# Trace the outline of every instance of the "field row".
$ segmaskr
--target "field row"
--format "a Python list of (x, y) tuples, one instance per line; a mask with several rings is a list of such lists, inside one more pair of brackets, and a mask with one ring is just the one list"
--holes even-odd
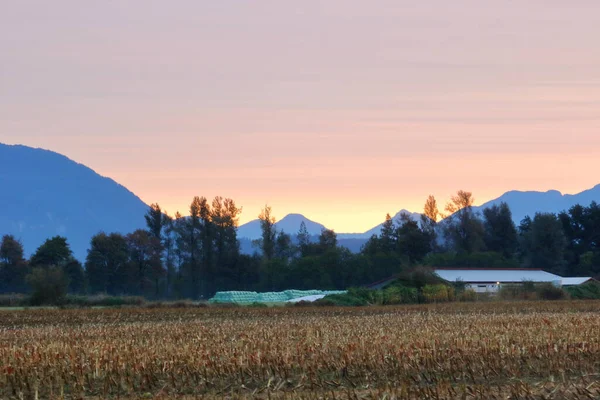
[(318, 309), (286, 308), (264, 309), (197, 309), (43, 310), (0, 312), (0, 387), (5, 388), (0, 397), (84, 397), (137, 396), (147, 393), (167, 396), (203, 394), (210, 395), (268, 396), (276, 395), (361, 397), (391, 395), (408, 398), (490, 398), (510, 395), (527, 397), (527, 393), (549, 396), (568, 393), (573, 396), (600, 397), (599, 377), (600, 367), (600, 302), (562, 302), (558, 303), (509, 303), (357, 309)]

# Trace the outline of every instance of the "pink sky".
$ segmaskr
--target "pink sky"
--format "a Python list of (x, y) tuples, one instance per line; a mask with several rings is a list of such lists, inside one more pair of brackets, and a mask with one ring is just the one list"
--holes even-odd
[(598, 50), (600, 3), (596, 0), (460, 1), (433, 0), (424, 2), (341, 0), (319, 1), (117, 1), (85, 2), (77, 0), (36, 1), (10, 0), (0, 4), (0, 142), (46, 148), (60, 152), (125, 185), (147, 202), (158, 202), (169, 211), (185, 211), (194, 195), (231, 197), (244, 207), (242, 222), (255, 218), (264, 204), (269, 202), (278, 218), (297, 211), (340, 232), (366, 230), (403, 207), (418, 212), (428, 194), (435, 194), (442, 203), (457, 189), (471, 190), (480, 204), (511, 189), (578, 192), (600, 183), (600, 54)]

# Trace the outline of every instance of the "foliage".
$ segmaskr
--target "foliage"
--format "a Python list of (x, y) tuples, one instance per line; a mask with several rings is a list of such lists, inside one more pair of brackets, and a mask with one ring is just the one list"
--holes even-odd
[(30, 263), (32, 267), (42, 266), (43, 267), (56, 266), (61, 267), (63, 266), (72, 259), (72, 252), (65, 237), (57, 236), (45, 241), (45, 243), (40, 246), (31, 258)]
[(18, 292), (23, 293), (27, 291), (27, 286), (25, 279), (29, 269), (27, 262), (24, 258), (24, 253), (22, 244), (12, 235), (4, 235), (0, 244), (0, 293), (13, 293)]
[(520, 264), (515, 259), (505, 258), (502, 254), (493, 252), (476, 252), (469, 254), (465, 253), (447, 252), (439, 253), (430, 254), (423, 260), (423, 264), (432, 267), (444, 267), (467, 268), (519, 268)]
[(551, 283), (542, 283), (536, 287), (536, 291), (538, 295), (541, 300), (559, 300), (567, 298), (567, 293), (560, 287), (556, 286)]
[(581, 285), (573, 286), (566, 287), (565, 290), (568, 294), (570, 298), (577, 299), (600, 299), (600, 283), (595, 281), (591, 281)]
[(453, 287), (447, 285), (441, 284), (434, 285), (425, 285), (422, 289), (422, 295), (425, 302), (429, 303), (446, 302), (454, 300), (454, 291)]
[(560, 300), (568, 297), (568, 292), (562, 288), (548, 282), (540, 283), (536, 283), (529, 281), (525, 281), (521, 284), (516, 284), (508, 285), (510, 284), (501, 285), (499, 292), (499, 297), (504, 300)]
[(511, 259), (516, 253), (518, 246), (518, 236), (517, 229), (513, 221), (510, 209), (506, 203), (503, 202), (498, 205), (494, 205), (483, 210), (484, 222), (484, 240), (487, 251), (501, 254), (506, 259)]
[(30, 304), (29, 298), (23, 294), (19, 293), (7, 293), (0, 295), (0, 307), (24, 307)]
[[(573, 276), (600, 276), (600, 207), (596, 203), (586, 206), (577, 205), (559, 215), (541, 214), (523, 220), (518, 229), (518, 241), (510, 210), (505, 203), (483, 210), (482, 216), (473, 211), (474, 198), (470, 192), (458, 191), (446, 208), (452, 215), (438, 223), (439, 212), (435, 198), (429, 196), (424, 207), (425, 215), (417, 222), (404, 214), (393, 220), (388, 213), (379, 235), (374, 235), (357, 255), (339, 245), (335, 231), (326, 230), (311, 238), (304, 224), (294, 237), (276, 230), (271, 208), (266, 205), (260, 216), (263, 236), (254, 255), (241, 255), (237, 227), (241, 210), (233, 200), (217, 196), (211, 201), (196, 195), (190, 205), (189, 218), (177, 213), (172, 217), (157, 204), (153, 204), (146, 215), (147, 228), (124, 235), (116, 233), (100, 233), (92, 237), (84, 268), (73, 257), (66, 238), (58, 236), (49, 239), (40, 246), (30, 260), (25, 260), (22, 246), (13, 236), (5, 235), (0, 246), (0, 293), (27, 293), (30, 288), (25, 279), (34, 267), (58, 267), (69, 281), (68, 294), (102, 294), (112, 296), (135, 295), (151, 299), (172, 300), (186, 298), (195, 301), (212, 297), (217, 290), (243, 290), (264, 291), (294, 289), (343, 289), (360, 286), (395, 276), (400, 280), (395, 285), (420, 290), (425, 286), (445, 283), (431, 273), (415, 270), (416, 264), (436, 267), (486, 268), (539, 267), (551, 272)], [(400, 289), (390, 289), (389, 300), (382, 294), (376, 299), (364, 300), (376, 304), (397, 303)], [(529, 294), (508, 294), (516, 298), (541, 297), (533, 288)], [(446, 239), (436, 237), (443, 232)]]
[(32, 305), (61, 304), (63, 303), (68, 291), (69, 281), (61, 267), (52, 267), (43, 268), (39, 267), (33, 269), (31, 273), (25, 278), (31, 289), (31, 293), (30, 300)]
[(480, 300), (477, 293), (472, 289), (467, 289), (460, 291), (456, 291), (456, 300), (463, 302), (473, 302), (479, 300)]
[(521, 245), (524, 251), (525, 257), (524, 262), (527, 267), (536, 268), (542, 268), (550, 272), (560, 275), (564, 273), (565, 263), (565, 254), (567, 243), (561, 222), (555, 214), (547, 213), (537, 213), (526, 230), (521, 234)]

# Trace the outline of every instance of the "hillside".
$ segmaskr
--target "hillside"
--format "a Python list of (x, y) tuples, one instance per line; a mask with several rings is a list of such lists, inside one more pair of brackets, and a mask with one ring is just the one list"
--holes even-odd
[(128, 233), (145, 226), (144, 215), (147, 210), (147, 205), (131, 192), (111, 179), (100, 176), (89, 168), (54, 152), (22, 146), (13, 146), (0, 144), (0, 185), (3, 189), (0, 198), (0, 235), (12, 234), (22, 241), (28, 256), (32, 253), (48, 238), (57, 235), (66, 236), (76, 257), (81, 261), (85, 259), (90, 238), (100, 231)]
[(480, 206), (473, 208), (477, 211), (481, 211), (486, 208), (495, 205), (506, 202), (512, 211), (513, 221), (518, 225), (523, 218), (528, 215), (533, 217), (536, 212), (553, 213), (557, 213), (567, 210), (578, 203), (586, 207), (593, 201), (600, 202), (600, 184), (591, 189), (583, 191), (577, 194), (564, 194), (555, 190), (551, 190), (546, 192), (526, 191), (511, 191), (507, 192), (498, 198), (485, 203)]

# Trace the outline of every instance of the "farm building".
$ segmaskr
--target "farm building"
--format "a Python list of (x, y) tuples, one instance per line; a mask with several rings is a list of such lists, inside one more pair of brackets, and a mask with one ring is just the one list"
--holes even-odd
[[(493, 293), (498, 291), (501, 285), (506, 284), (520, 284), (526, 281), (537, 283), (552, 283), (557, 286), (581, 284), (580, 280), (584, 279), (588, 280), (591, 278), (566, 278), (538, 269), (510, 268), (433, 268), (434, 272), (443, 279), (449, 282), (463, 282), (468, 289), (472, 289), (479, 293)], [(379, 289), (383, 288), (399, 277), (393, 276), (369, 285), (366, 288), (375, 289)]]
[(562, 278), (562, 286), (576, 286), (584, 284), (593, 281), (597, 281), (591, 277), (564, 277), (566, 278)]
[(466, 288), (471, 289), (479, 293), (492, 292), (497, 292), (502, 284), (520, 284), (525, 281), (540, 283), (549, 282), (561, 287), (563, 278), (557, 275), (549, 273), (540, 269), (523, 269), (519, 268), (491, 269), (470, 269), (448, 268), (434, 268), (435, 273), (445, 280), (451, 282), (455, 282), (459, 281), (465, 283)]

